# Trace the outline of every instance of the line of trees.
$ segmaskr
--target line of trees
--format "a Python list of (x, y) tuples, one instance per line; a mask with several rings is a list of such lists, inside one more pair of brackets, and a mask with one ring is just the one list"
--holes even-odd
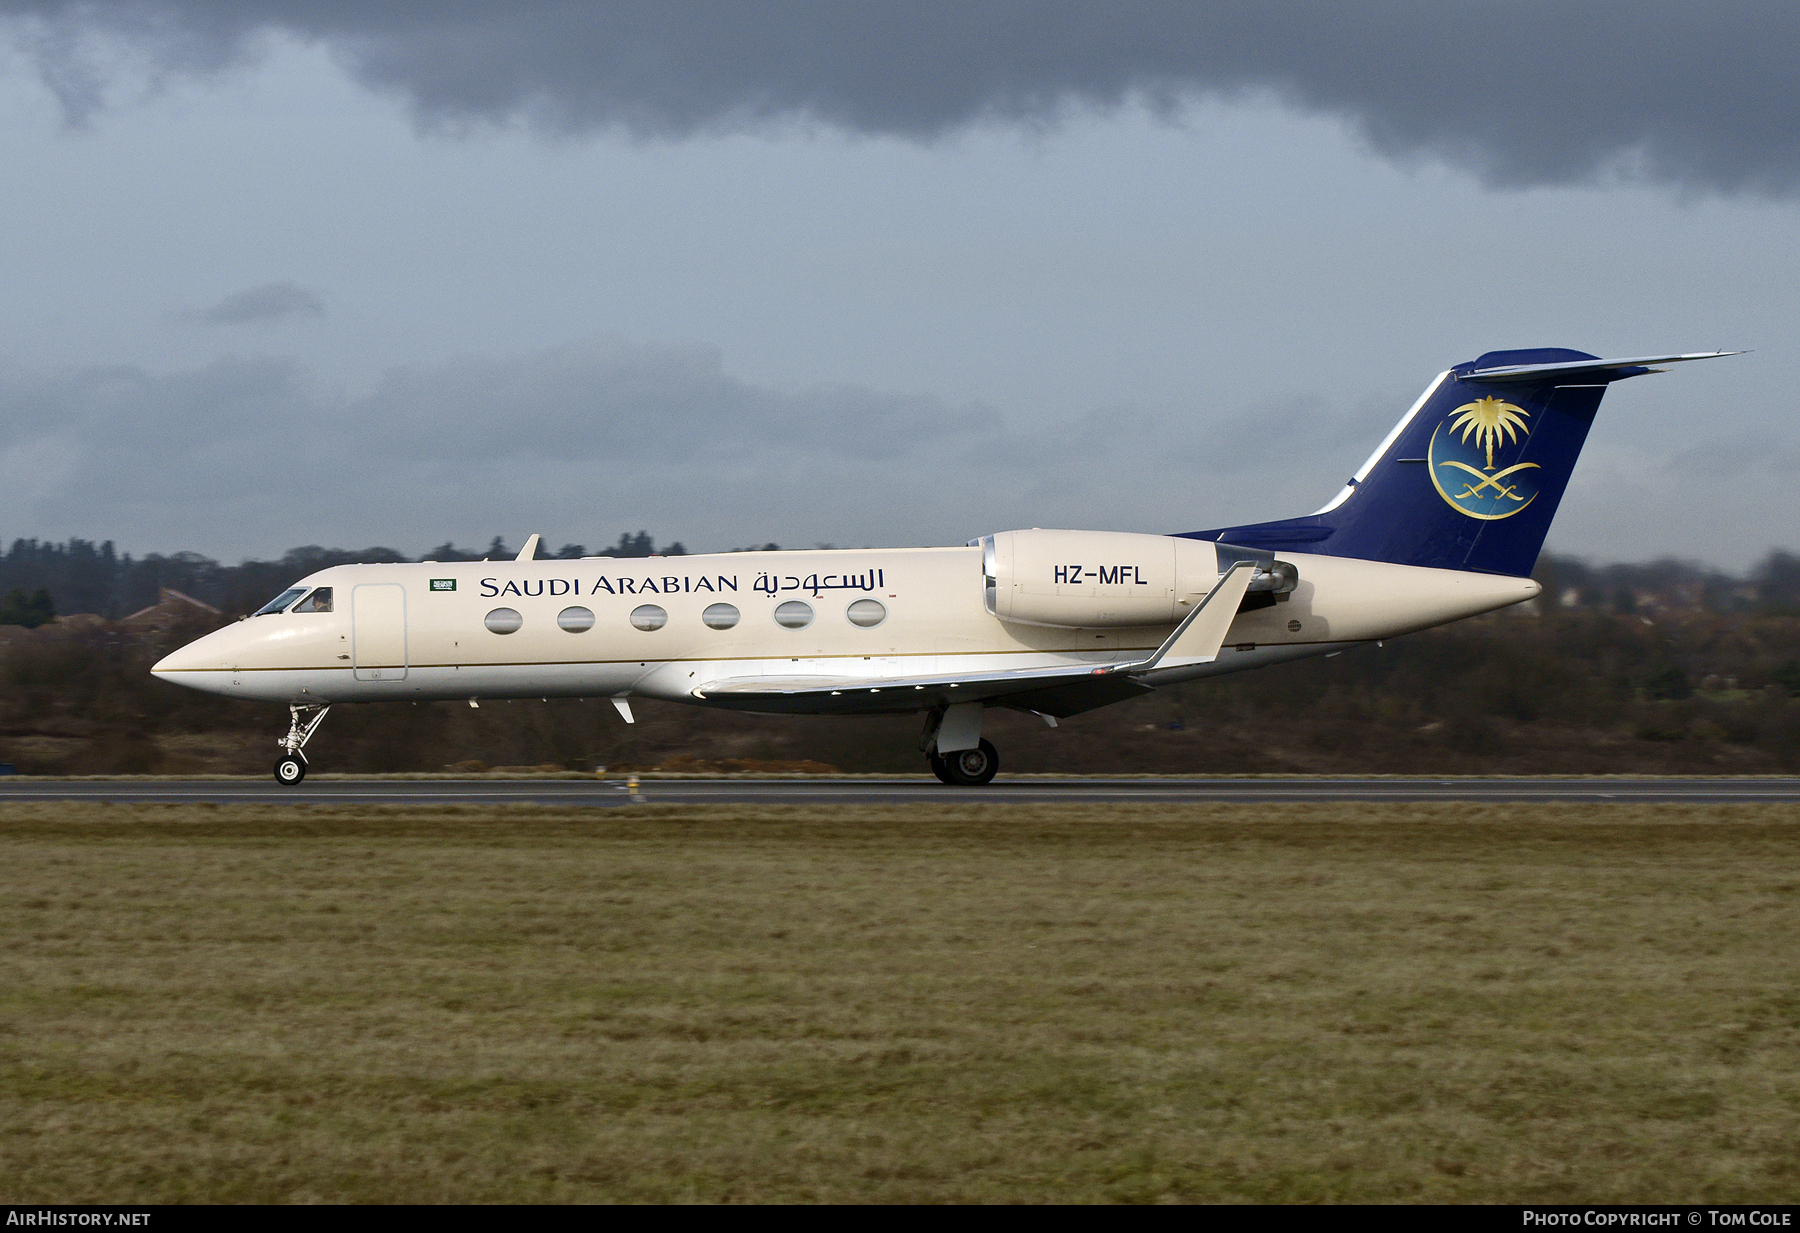
[[(447, 541), (414, 558), (382, 545), (354, 550), (309, 545), (295, 548), (273, 561), (246, 560), (231, 566), (194, 552), (135, 556), (116, 552), (113, 541), (15, 539), (0, 560), (0, 624), (34, 624), (55, 614), (90, 613), (115, 619), (156, 603), (161, 587), (173, 588), (235, 615), (251, 611), (303, 575), (334, 565), (357, 562), (452, 561), (512, 558), (516, 553), (497, 535), (484, 550), (465, 549)], [(1800, 613), (1800, 556), (1774, 550), (1743, 577), (1677, 559), (1595, 566), (1573, 557), (1545, 554), (1534, 575), (1545, 586), (1544, 606), (1632, 613), (1680, 610), (1722, 613)], [(596, 550), (570, 542), (553, 552), (540, 545), (539, 558), (574, 559), (589, 555), (629, 558), (686, 555), (680, 541), (657, 546), (649, 532), (622, 533), (614, 545)], [(742, 551), (775, 551), (779, 546), (769, 542)]]
[[(1632, 614), (1596, 607), (1516, 608), (1346, 653), (1181, 685), (1066, 720), (1053, 732), (1030, 716), (992, 710), (985, 725), (1008, 771), (1367, 773), (1792, 773), (1800, 770), (1800, 616), (1749, 612), (1646, 613), (1636, 592)], [(643, 768), (742, 764), (744, 760), (807, 761), (854, 771), (921, 771), (916, 716), (833, 719), (754, 716), (643, 700), (630, 727), (602, 700), (529, 700), (470, 708), (461, 703), (384, 703), (336, 708), (310, 750), (323, 768), (347, 771), (434, 771), (457, 765)], [(197, 612), (188, 623), (127, 638), (103, 627), (79, 627), (57, 637), (21, 637), (0, 650), (0, 759), (21, 773), (266, 771), (287, 716), (278, 707), (226, 699), (165, 684), (148, 674), (157, 657), (217, 623)]]
[[(415, 559), (381, 545), (357, 550), (308, 546), (294, 548), (275, 561), (247, 560), (232, 566), (193, 552), (136, 556), (118, 553), (112, 540), (99, 543), (76, 538), (63, 542), (15, 539), (0, 560), (0, 595), (11, 595), (0, 606), (0, 624), (38, 625), (56, 614), (92, 613), (114, 620), (156, 603), (161, 588), (173, 588), (236, 616), (251, 611), (303, 575), (334, 565), (358, 562), (383, 562), (509, 559), (517, 554), (497, 535), (485, 550), (468, 550), (446, 541)], [(622, 533), (614, 546), (591, 551), (584, 545), (570, 542), (552, 554), (540, 546), (538, 556), (569, 560), (589, 555), (634, 558), (685, 555), (686, 549), (677, 541), (657, 548), (648, 532)]]
[(1631, 616), (1641, 609), (1690, 610), (1720, 613), (1800, 613), (1800, 558), (1780, 549), (1771, 552), (1741, 577), (1694, 562), (1668, 558), (1642, 563), (1593, 566), (1578, 558), (1548, 554), (1541, 557), (1533, 575), (1545, 588), (1545, 602), (1567, 608), (1575, 607), (1606, 610)]
[(55, 615), (54, 603), (47, 589), (41, 587), (28, 596), (23, 588), (14, 588), (4, 601), (0, 601), (0, 625), (16, 625), (28, 628), (36, 628), (49, 622)]
[[(1065, 721), (1054, 733), (1029, 716), (990, 711), (989, 730), (1009, 771), (1790, 773), (1800, 771), (1800, 558), (1777, 551), (1741, 577), (1679, 561), (1599, 566), (1551, 555), (1538, 564), (1544, 595), (1535, 602), (1346, 654), (1178, 686)], [(199, 611), (130, 635), (104, 625), (51, 627), (0, 646), (0, 760), (25, 773), (265, 771), (286, 717), (277, 709), (184, 690), (153, 679), (147, 669), (163, 652), (260, 603), (301, 575), (338, 560), (404, 560), (398, 552), (298, 549), (279, 560), (228, 567), (190, 553), (132, 559), (80, 541), (50, 545), (19, 541), (0, 563), (0, 624), (30, 624), (54, 609), (119, 614), (156, 600), (146, 585), (172, 586), (224, 609), (220, 618)], [(337, 709), (313, 749), (330, 768), (351, 771), (437, 770), (457, 764), (647, 767), (739, 764), (745, 759), (820, 762), (862, 771), (919, 770), (916, 719), (768, 718), (646, 702), (629, 728), (602, 702), (529, 700), (472, 710), (462, 704), (382, 704)], [(497, 539), (480, 553), (440, 544), (425, 560), (515, 556)], [(649, 556), (655, 547), (647, 533), (625, 536), (607, 555)], [(555, 556), (598, 555), (569, 544)]]

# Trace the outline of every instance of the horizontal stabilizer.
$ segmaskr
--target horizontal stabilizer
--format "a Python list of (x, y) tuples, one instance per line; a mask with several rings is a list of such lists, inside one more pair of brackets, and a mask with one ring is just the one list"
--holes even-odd
[(1555, 380), (1562, 381), (1586, 377), (1599, 381), (1610, 381), (1655, 371), (1656, 366), (1712, 358), (1717, 358), (1746, 353), (1718, 351), (1707, 353), (1692, 353), (1605, 360), (1600, 359), (1570, 362), (1507, 365), (1485, 368), (1455, 369), (1452, 374), (1459, 380), (1489, 384), (1538, 383)]

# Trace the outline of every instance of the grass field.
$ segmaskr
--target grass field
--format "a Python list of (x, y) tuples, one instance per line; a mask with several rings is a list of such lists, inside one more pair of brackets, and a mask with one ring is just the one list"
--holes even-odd
[(1780, 807), (1388, 805), (1033, 807), (490, 809), (0, 805), (0, 1200), (16, 1202), (663, 1200), (1186, 1200), (1796, 1201), (1800, 1190), (1800, 811)]

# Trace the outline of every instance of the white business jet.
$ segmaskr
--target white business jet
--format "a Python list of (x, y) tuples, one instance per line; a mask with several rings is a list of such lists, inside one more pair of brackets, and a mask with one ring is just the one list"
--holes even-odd
[(514, 561), (339, 565), (302, 579), (247, 619), (194, 641), (154, 665), (158, 678), (226, 696), (286, 703), (291, 715), (274, 776), (297, 785), (308, 771), (304, 748), (338, 703), (563, 696), (608, 697), (628, 724), (633, 696), (766, 713), (849, 715), (923, 713), (922, 747), (935, 774), (948, 784), (985, 785), (1000, 765), (994, 746), (980, 735), (986, 708), (1003, 706), (1056, 720), (1186, 680), (1326, 654), (1505, 607), (1540, 594), (1530, 574), (1602, 395), (1611, 382), (1724, 352), (1604, 360), (1571, 349), (1493, 352), (1440, 374), (1342, 490), (1315, 515), (1170, 535), (1035, 529), (988, 534), (963, 547), (707, 555), (642, 559), (535, 560), (536, 534)]

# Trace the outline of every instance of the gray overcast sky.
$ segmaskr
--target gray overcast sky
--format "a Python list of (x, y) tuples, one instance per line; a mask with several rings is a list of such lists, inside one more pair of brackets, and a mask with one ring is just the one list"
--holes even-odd
[(1676, 553), (1739, 569), (1773, 546), (1800, 547), (1791, 327), (1800, 286), (1800, 138), (1794, 115), (1800, 11), (1784, 5), (1534, 4), (666, 4), (0, 3), (0, 285), (0, 537), (114, 537), (124, 548), (262, 557), (296, 544), (482, 544), (494, 533), (601, 544), (641, 526), (690, 546), (941, 543), (1024, 524), (1167, 531), (1307, 512), (1328, 498), (1437, 370), (1492, 348), (1557, 345), (1608, 355), (1751, 346), (1757, 353), (1627, 383), (1610, 394), (1551, 536), (1551, 548), (1612, 560)]

